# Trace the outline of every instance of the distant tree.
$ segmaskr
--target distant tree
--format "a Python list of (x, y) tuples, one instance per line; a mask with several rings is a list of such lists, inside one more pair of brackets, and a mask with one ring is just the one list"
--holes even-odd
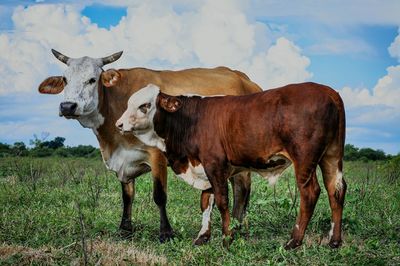
[(56, 137), (55, 139), (50, 141), (46, 141), (39, 143), (39, 146), (43, 148), (44, 147), (46, 147), (52, 149), (57, 149), (65, 146), (64, 145), (65, 138), (61, 137)]
[(344, 160), (351, 161), (357, 160), (360, 159), (359, 152), (358, 154), (359, 149), (353, 145), (351, 144), (346, 144), (344, 148)]
[(11, 148), (12, 152), (13, 155), (20, 156), (24, 156), (28, 155), (28, 151), (26, 146), (24, 142), (15, 142)]
[(3, 143), (0, 142), (0, 157), (4, 157), (9, 155), (12, 154), (11, 148), (10, 145)]
[(361, 148), (358, 153), (360, 157), (364, 157), (368, 160), (374, 161), (381, 160), (385, 160), (386, 158), (386, 157), (385, 153), (381, 150), (376, 150), (369, 148)]

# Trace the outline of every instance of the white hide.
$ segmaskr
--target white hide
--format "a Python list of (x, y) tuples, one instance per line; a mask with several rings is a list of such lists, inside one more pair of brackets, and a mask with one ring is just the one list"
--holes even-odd
[(202, 215), (202, 227), (198, 234), (198, 238), (200, 237), (208, 231), (210, 226), (211, 218), (211, 214), (213, 209), (214, 199), (214, 194), (211, 194), (209, 198), (208, 205), (208, 207), (204, 211)]
[(105, 163), (108, 169), (117, 172), (119, 178), (121, 182), (127, 182), (130, 180), (125, 180), (130, 176), (132, 176), (143, 168), (143, 164), (149, 165), (148, 160), (148, 155), (145, 151), (138, 149), (125, 149), (124, 147), (120, 146), (113, 152), (109, 160), (105, 161)]
[[(122, 124), (122, 131), (126, 132), (130, 131), (142, 142), (146, 145), (151, 147), (155, 147), (165, 152), (166, 151), (164, 139), (160, 138), (156, 133), (154, 129), (153, 119), (156, 112), (156, 100), (160, 90), (158, 86), (150, 84), (135, 93), (129, 98), (126, 111), (123, 114), (118, 120), (116, 124)], [(145, 114), (139, 107), (144, 104), (150, 104), (150, 105)]]
[(335, 187), (336, 191), (341, 191), (343, 188), (343, 175), (341, 171), (337, 170), (336, 173)]
[(335, 223), (332, 222), (331, 225), (331, 229), (330, 229), (328, 237), (329, 237), (329, 239), (330, 241), (332, 237), (333, 235), (333, 234)]
[(193, 187), (197, 189), (204, 190), (211, 188), (211, 185), (207, 177), (203, 167), (201, 164), (194, 166), (189, 162), (188, 167), (185, 173), (178, 174), (178, 177), (182, 178), (184, 181)]
[[(89, 115), (95, 118), (98, 111), (98, 106), (99, 100), (98, 89), (99, 79), (102, 72), (102, 60), (88, 57), (76, 58), (78, 59), (71, 58), (68, 62), (68, 67), (64, 73), (64, 76), (67, 82), (64, 86), (64, 101), (77, 103), (77, 108), (75, 112), (75, 115), (84, 117)], [(90, 119), (82, 119), (81, 123), (84, 127), (88, 127), (92, 128)], [(91, 83), (88, 81), (94, 77), (95, 82)]]

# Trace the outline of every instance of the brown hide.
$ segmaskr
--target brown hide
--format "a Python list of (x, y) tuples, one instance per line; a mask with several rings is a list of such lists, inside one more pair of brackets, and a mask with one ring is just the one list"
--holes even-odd
[(115, 123), (125, 110), (127, 105), (127, 99), (135, 92), (151, 83), (160, 87), (162, 91), (170, 95), (192, 94), (207, 95), (242, 95), (262, 91), (256, 84), (245, 78), (244, 74), (239, 75), (238, 73), (224, 67), (220, 67), (212, 69), (198, 68), (179, 71), (156, 71), (142, 68), (122, 69), (117, 71), (122, 75), (116, 86), (105, 88), (100, 88), (100, 112), (105, 118), (105, 122), (98, 130), (98, 137), (104, 160), (108, 160), (118, 145), (122, 145), (129, 147), (135, 145), (139, 145), (139, 141), (132, 135), (121, 135), (115, 127)]
[[(160, 93), (157, 98), (157, 111), (153, 120), (156, 134), (165, 140), (167, 157), (174, 171), (178, 174), (187, 168), (187, 161), (196, 161), (202, 164), (214, 190), (216, 203), (221, 213), (224, 235), (230, 236), (227, 188), (227, 179), (231, 174), (244, 169), (254, 170), (263, 173), (287, 166), (286, 162), (291, 161), (294, 165), (297, 183), (301, 194), (300, 211), (292, 236), (286, 247), (294, 248), (300, 245), (320, 192), (316, 174), (316, 166), (321, 167), (332, 210), (333, 234), (330, 243), (331, 247), (338, 247), (341, 241), (341, 219), (346, 185), (342, 177), (342, 164), (345, 135), (345, 115), (343, 103), (338, 93), (328, 87), (314, 83), (291, 84), (284, 87), (250, 95), (202, 98), (198, 97), (175, 97)], [(179, 106), (173, 110), (168, 106)]]

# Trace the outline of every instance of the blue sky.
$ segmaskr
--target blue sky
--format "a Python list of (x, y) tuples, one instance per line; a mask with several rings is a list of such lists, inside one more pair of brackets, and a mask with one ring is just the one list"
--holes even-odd
[(38, 95), (37, 85), (49, 75), (61, 75), (65, 68), (50, 54), (50, 49), (54, 48), (73, 57), (89, 56), (101, 57), (124, 49), (124, 56), (109, 68), (145, 67), (161, 69), (179, 69), (188, 67), (225, 65), (245, 72), (255, 81), (265, 89), (295, 82), (312, 81), (328, 85), (338, 90), (344, 100), (347, 113), (347, 142), (360, 147), (370, 147), (394, 154), (400, 153), (400, 106), (397, 102), (400, 97), (400, 72), (399, 1), (385, 1), (385, 5), (372, 1), (353, 1), (349, 4), (345, 1), (275, 1), (271, 0), (235, 1), (185, 1), (181, 0), (167, 1), (154, 0), (146, 1), (82, 1), (78, 4), (74, 1), (0, 1), (0, 141), (10, 143), (21, 140), (28, 143), (34, 134), (49, 132), (51, 138), (58, 136), (66, 137), (68, 145), (88, 144), (97, 145), (96, 138), (90, 130), (84, 129), (75, 121), (66, 120), (58, 117), (58, 106), (63, 96)]

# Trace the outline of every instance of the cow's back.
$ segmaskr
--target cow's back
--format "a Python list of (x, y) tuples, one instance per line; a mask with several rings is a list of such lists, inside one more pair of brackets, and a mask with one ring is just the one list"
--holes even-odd
[(213, 69), (201, 68), (197, 68), (175, 71), (166, 70), (162, 71), (151, 70), (143, 68), (137, 68), (122, 70), (123, 75), (131, 94), (150, 83), (152, 83), (160, 87), (163, 92), (171, 95), (194, 94), (207, 96), (212, 95), (244, 95), (262, 91), (260, 87), (249, 79), (244, 73), (224, 67), (218, 67)]
[[(254, 94), (237, 97), (219, 97), (203, 99), (198, 115), (201, 128), (216, 128), (220, 130), (213, 135), (219, 137), (214, 143), (210, 140), (210, 146), (214, 146), (219, 143), (223, 143), (224, 148), (231, 160), (239, 164), (242, 158), (251, 157), (258, 153), (260, 157), (268, 156), (284, 150), (287, 145), (300, 148), (303, 144), (314, 139), (319, 142), (331, 143), (336, 142), (342, 146), (344, 141), (344, 107), (339, 95), (331, 88), (315, 83), (294, 84)], [(195, 131), (199, 134), (203, 134), (202, 131)], [(234, 158), (237, 154), (241, 158)]]

